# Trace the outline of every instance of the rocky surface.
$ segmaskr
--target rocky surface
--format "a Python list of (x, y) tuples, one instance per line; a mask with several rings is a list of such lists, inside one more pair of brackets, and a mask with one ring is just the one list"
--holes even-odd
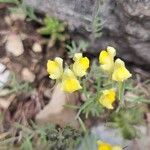
[(142, 150), (144, 147), (144, 150), (149, 150), (150, 144), (149, 144), (150, 142), (149, 135), (147, 131), (150, 130), (147, 127), (143, 126), (137, 126), (135, 127), (139, 130), (140, 134), (140, 138), (138, 138), (131, 140), (127, 140), (123, 139), (123, 138), (118, 129), (110, 128), (106, 127), (104, 124), (100, 124), (96, 127), (93, 127), (92, 130), (92, 134), (95, 135), (96, 135), (97, 139), (99, 139), (103, 141), (105, 141), (114, 145), (119, 145), (123, 147), (126, 147), (125, 150)]
[[(145, 65), (148, 69), (150, 65), (150, 0), (125, 0), (127, 1), (121, 0), (54, 0), (56, 1), (48, 0), (25, 0), (28, 4), (33, 6), (37, 9), (41, 11), (45, 12), (52, 16), (55, 16), (62, 20), (66, 20), (69, 24), (71, 30), (75, 30), (82, 34), (84, 38), (86, 37), (90, 37), (90, 32), (88, 32), (91, 27), (92, 22), (95, 15), (99, 9), (99, 17), (100, 17), (103, 29), (102, 30), (102, 36), (96, 40), (92, 41), (92, 53), (98, 53), (99, 48), (106, 48), (107, 45), (111, 45), (118, 49), (119, 54), (122, 58), (126, 59), (131, 62), (141, 65)], [(90, 38), (87, 39), (90, 40)]]
[(1, 63), (0, 64), (0, 88), (3, 87), (3, 86), (8, 80), (9, 79), (10, 71), (6, 69), (6, 66)]

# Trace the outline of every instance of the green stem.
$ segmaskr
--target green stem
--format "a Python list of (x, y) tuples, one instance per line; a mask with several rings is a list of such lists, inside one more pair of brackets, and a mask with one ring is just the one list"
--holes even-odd
[(79, 106), (68, 104), (64, 104), (66, 105), (62, 105), (66, 108), (75, 109), (75, 110), (81, 108)]
[(97, 92), (99, 92), (101, 84), (101, 80), (102, 79), (98, 78), (97, 88)]
[(93, 100), (89, 100), (88, 102), (83, 104), (77, 114), (75, 118), (78, 119), (80, 115), (81, 112), (91, 103), (92, 103)]
[(122, 99), (122, 82), (118, 82), (118, 86), (119, 94), (119, 100), (121, 103)]
[(125, 90), (124, 86), (124, 82), (118, 82), (118, 90), (119, 94), (118, 92), (119, 96), (118, 95), (119, 102), (119, 106), (117, 110), (117, 111), (121, 109), (120, 108), (124, 107), (125, 103), (124, 105), (124, 90)]
[(81, 127), (85, 133), (87, 133), (87, 129), (86, 129), (85, 125), (80, 117), (77, 118), (79, 122)]

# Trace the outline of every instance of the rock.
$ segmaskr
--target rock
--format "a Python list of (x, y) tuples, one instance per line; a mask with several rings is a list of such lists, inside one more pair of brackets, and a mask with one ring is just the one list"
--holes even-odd
[(22, 53), (23, 55), (24, 49), (23, 44), (21, 38), (19, 34), (12, 33), (8, 34), (8, 35), (5, 47), (7, 51), (8, 52), (12, 53), (15, 57), (16, 55), (16, 57), (21, 55)]
[(42, 48), (40, 44), (36, 42), (35, 42), (32, 47), (32, 49), (35, 53), (39, 53), (42, 52)]
[(3, 132), (5, 133), (0, 133), (0, 140), (4, 139), (5, 138), (9, 135), (11, 134), (8, 132)]
[(1, 63), (0, 64), (0, 73), (2, 73), (6, 68), (6, 66)]
[(28, 35), (27, 34), (22, 32), (21, 34), (20, 32), (20, 37), (22, 41), (27, 39), (28, 37)]
[(119, 130), (112, 128), (108, 128), (110, 127), (105, 126), (105, 124), (100, 124), (96, 127), (93, 127), (91, 131), (92, 133), (93, 134), (98, 136), (100, 140), (101, 139), (103, 141), (107, 141), (109, 143), (116, 145), (122, 145), (124, 147), (128, 145), (129, 145), (129, 141), (126, 140), (125, 142), (122, 136), (119, 131)]
[(14, 23), (12, 22), (19, 20), (24, 21), (26, 17), (26, 15), (21, 8), (17, 8), (16, 10), (15, 8), (15, 12), (11, 11), (10, 14), (10, 15), (5, 16), (4, 21), (5, 19), (6, 24), (10, 26)]
[(11, 26), (12, 22), (11, 18), (9, 18), (11, 17), (7, 15), (7, 17), (6, 15), (4, 19), (7, 25)]
[(11, 103), (14, 99), (16, 95), (14, 94), (11, 95), (7, 98), (0, 98), (0, 108), (5, 109), (7, 109)]
[(149, 51), (150, 45), (150, 1), (148, 0), (89, 0), (54, 0), (56, 1), (48, 0), (25, 0), (27, 4), (34, 6), (38, 10), (48, 13), (49, 15), (58, 17), (59, 19), (68, 21), (71, 30), (75, 30), (79, 33), (83, 35), (84, 39), (87, 38), (87, 40), (91, 41), (89, 34), (88, 29), (91, 29), (91, 24), (98, 9), (99, 11), (99, 16), (101, 21), (102, 27), (102, 36), (99, 38), (91, 42), (91, 51), (89, 52), (96, 54), (99, 52), (99, 49), (104, 49), (108, 45), (114, 46), (118, 51), (118, 55), (127, 60), (134, 63), (141, 65), (145, 65), (148, 69), (150, 65), (150, 55)]
[(1, 63), (0, 64), (0, 79), (1, 83), (0, 81), (0, 87), (1, 87), (7, 82), (9, 78), (10, 72), (9, 70), (5, 70), (6, 68), (6, 66)]
[(22, 79), (25, 81), (29, 82), (33, 82), (35, 79), (35, 75), (27, 68), (23, 68), (22, 72), (21, 73)]
[(16, 12), (11, 12), (10, 17), (13, 21), (20, 20), (25, 20), (26, 16), (26, 15), (23, 10), (24, 9), (19, 8), (14, 11)]
[(52, 90), (50, 89), (45, 89), (44, 92), (44, 96), (49, 99), (51, 99), (52, 94)]
[(0, 97), (6, 96), (7, 95), (11, 93), (12, 92), (8, 89), (4, 89), (6, 88), (0, 90)]
[(75, 121), (76, 112), (75, 110), (68, 108), (64, 107), (64, 105), (69, 104), (75, 105), (78, 99), (78, 97), (75, 93), (69, 94), (64, 93), (60, 88), (60, 87), (59, 83), (54, 89), (51, 100), (50, 100), (49, 104), (46, 105), (43, 110), (42, 110), (37, 114), (36, 119), (37, 123), (42, 124), (48, 123), (52, 123), (60, 125), (62, 127), (67, 126), (65, 125), (70, 125), (76, 128), (80, 127), (76, 119)]
[(148, 134), (147, 136), (147, 130), (145, 126), (136, 126), (137, 129), (141, 132), (140, 137), (141, 138), (130, 140), (131, 141), (127, 140), (123, 139), (123, 138), (118, 129), (110, 128), (109, 128), (102, 123), (97, 126), (98, 127), (93, 127), (91, 131), (93, 135), (94, 135), (99, 139), (106, 142), (110, 143), (114, 145), (119, 145), (123, 147), (127, 147), (124, 149), (129, 150), (149, 150), (149, 145), (150, 139)]
[(0, 98), (0, 108), (5, 109), (7, 109), (9, 107), (10, 103), (10, 102), (3, 98)]

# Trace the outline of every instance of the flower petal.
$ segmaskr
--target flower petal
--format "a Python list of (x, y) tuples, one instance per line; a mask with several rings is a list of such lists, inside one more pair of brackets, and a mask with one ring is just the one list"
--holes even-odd
[(124, 150), (119, 146), (114, 146), (113, 145), (112, 150)]
[(114, 71), (112, 75), (112, 80), (117, 81), (121, 81), (122, 82), (127, 79), (131, 77), (132, 75), (126, 68), (124, 63), (121, 59), (117, 59), (115, 62), (114, 69)]
[(86, 57), (82, 57), (82, 54), (80, 58), (79, 56), (78, 59), (76, 59), (73, 65), (73, 70), (76, 76), (82, 77), (82, 76), (86, 75), (86, 72), (89, 67), (89, 59)]
[(114, 103), (116, 94), (114, 89), (108, 89), (110, 90), (105, 90), (103, 91), (101, 96), (99, 100), (100, 104), (101, 104), (105, 107), (109, 109), (113, 109), (112, 103), (113, 104)]
[(109, 56), (110, 54), (113, 58), (116, 54), (116, 49), (110, 46), (108, 46), (107, 48), (107, 52), (109, 53)]
[(61, 87), (63, 91), (71, 93), (78, 90), (82, 88), (79, 82), (76, 78), (68, 78), (70, 79), (66, 79), (62, 81), (61, 86)]
[(63, 80), (66, 79), (71, 78), (75, 78), (75, 76), (72, 70), (68, 68), (67, 68), (64, 70), (63, 77), (62, 76)]
[(64, 71), (63, 77), (62, 78), (61, 87), (63, 91), (71, 93), (78, 90), (82, 88), (79, 82), (75, 76), (73, 72), (73, 71), (68, 68), (67, 67)]
[(98, 150), (124, 150), (119, 146), (114, 145), (116, 146), (114, 146), (108, 143), (100, 141), (97, 141), (98, 146)]
[(99, 63), (104, 64), (108, 63), (107, 62), (110, 58), (108, 52), (103, 50), (103, 52), (102, 50), (99, 56)]
[(60, 66), (63, 66), (63, 59), (59, 57), (56, 57), (55, 60)]
[(101, 66), (100, 65), (101, 69), (109, 73), (112, 73), (114, 66), (114, 58), (116, 54), (116, 50), (112, 47), (108, 46), (107, 48), (107, 52), (106, 50), (101, 51), (100, 55), (99, 56), (99, 64), (100, 62)]
[(101, 141), (99, 142), (98, 143), (98, 150), (112, 150), (112, 146), (108, 143), (106, 143)]
[(57, 59), (53, 61), (49, 60), (48, 59), (47, 66), (47, 72), (49, 73), (49, 77), (52, 79), (59, 79), (61, 77), (63, 70), (62, 66), (62, 62), (60, 62), (60, 59), (62, 61), (62, 59), (61, 58), (57, 58)]
[(82, 53), (75, 53), (73, 59), (75, 61), (81, 58), (82, 58)]

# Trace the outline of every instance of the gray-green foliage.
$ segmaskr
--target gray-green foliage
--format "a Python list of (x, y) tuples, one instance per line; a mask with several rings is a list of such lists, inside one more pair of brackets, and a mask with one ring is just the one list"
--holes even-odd
[(66, 47), (68, 51), (68, 55), (70, 58), (74, 58), (73, 57), (75, 53), (79, 53), (86, 52), (87, 49), (89, 45), (88, 42), (86, 42), (82, 40), (81, 39), (78, 43), (74, 41), (71, 41), (71, 43), (66, 45)]
[[(139, 124), (144, 123), (143, 114), (143, 110), (138, 106), (143, 103), (149, 103), (149, 100), (146, 99), (144, 93), (141, 88), (143, 87), (137, 86), (136, 86), (132, 79), (126, 82), (125, 87), (124, 87), (127, 92), (125, 95), (126, 107), (117, 112), (114, 111), (111, 116), (112, 122), (113, 120), (113, 125), (118, 128), (121, 132), (124, 138), (127, 139), (132, 139), (138, 136), (139, 136), (139, 132), (135, 126), (135, 125)], [(148, 83), (143, 83), (146, 84)], [(137, 82), (136, 84), (138, 84)]]
[[(108, 81), (108, 80), (107, 76), (103, 74), (103, 73), (100, 69), (99, 64), (98, 66), (96, 62), (93, 62), (92, 65), (91, 69), (86, 77), (82, 81), (82, 86), (83, 88), (81, 92), (82, 92), (85, 97), (85, 101), (81, 106), (78, 112), (78, 115), (82, 113), (86, 115), (84, 116), (87, 118), (90, 116), (95, 117), (99, 117), (102, 112), (104, 111), (102, 106), (100, 105), (98, 100), (100, 96), (100, 91), (111, 87), (112, 85), (112, 81)], [(92, 84), (92, 89), (90, 89), (90, 84)], [(94, 90), (94, 94), (93, 92)]]
[(34, 10), (31, 6), (27, 6), (24, 1), (25, 0), (0, 0), (0, 3), (10, 3), (15, 5), (11, 7), (9, 7), (10, 12), (17, 13), (22, 13), (26, 16), (25, 17), (31, 18), (30, 19), (35, 21), (41, 23), (41, 20), (35, 15)]
[(94, 42), (97, 38), (101, 37), (102, 33), (102, 30), (103, 26), (101, 20), (100, 9), (98, 6), (98, 8), (93, 14), (93, 18), (90, 25), (87, 29), (87, 31), (89, 31), (91, 33), (90, 36), (91, 41)]
[(101, 19), (99, 13), (98, 11), (94, 17), (92, 24), (91, 37), (94, 37), (95, 39), (101, 36), (102, 34), (102, 26)]
[(81, 141), (82, 144), (80, 145), (79, 150), (97, 150), (97, 145), (98, 137), (95, 135), (88, 133), (90, 134), (86, 134)]
[(43, 21), (43, 26), (37, 30), (38, 33), (42, 35), (45, 35), (52, 36), (50, 37), (56, 40), (60, 40), (60, 41), (64, 39), (64, 37), (63, 33), (65, 29), (65, 27), (63, 23), (62, 23), (57, 19), (52, 17), (46, 16)]
[(145, 92), (147, 90), (142, 87), (146, 86), (144, 87), (149, 87), (150, 85), (149, 81), (147, 80), (143, 83), (139, 83), (143, 85), (139, 86), (135, 86), (134, 81), (135, 80), (128, 80), (130, 81), (126, 82), (125, 89), (129, 92), (131, 93), (126, 96), (126, 101), (133, 105), (134, 106), (138, 104), (145, 103), (150, 103), (150, 102), (147, 98), (146, 100)]
[(20, 92), (31, 92), (32, 89), (33, 91), (33, 88), (30, 83), (26, 82), (18, 81), (18, 80), (15, 75), (16, 74), (12, 73), (11, 74), (7, 83), (2, 86), (0, 90), (0, 96), (4, 96), (10, 94)]
[[(68, 127), (61, 128), (51, 124), (48, 124), (43, 126), (39, 126), (33, 123), (32, 124), (32, 128), (27, 127), (17, 124), (16, 123), (15, 128), (18, 130), (16, 131), (20, 131), (20, 136), (21, 140), (19, 143), (19, 148), (18, 145), (14, 145), (14, 147), (12, 147), (13, 140), (10, 141), (11, 137), (5, 140), (9, 141), (7, 143), (7, 148), (15, 149), (17, 147), (21, 150), (35, 150), (39, 149), (50, 150), (73, 150), (77, 147), (81, 140), (82, 135), (81, 132), (74, 129), (68, 126)], [(3, 143), (1, 142), (0, 141), (0, 146), (3, 146), (5, 141), (4, 139)], [(16, 142), (18, 138), (16, 136)]]
[(139, 134), (138, 130), (136, 129), (134, 125), (141, 123), (139, 124), (141, 124), (143, 119), (143, 115), (142, 111), (138, 108), (130, 108), (132, 109), (121, 110), (118, 112), (113, 112), (111, 116), (111, 121), (113, 122), (113, 126), (117, 128), (121, 131), (122, 134), (125, 139), (132, 139), (138, 136)]
[[(102, 91), (106, 89), (114, 88), (116, 87), (116, 83), (111, 80), (108, 79), (108, 76), (101, 71), (99, 65), (98, 66), (96, 62), (93, 62), (92, 65), (91, 69), (88, 74), (82, 81), (82, 87), (83, 87), (82, 91), (81, 91), (84, 96), (85, 100), (83, 104), (80, 107), (78, 111), (77, 117), (81, 115), (82, 114), (84, 114), (85, 118), (92, 117), (98, 117), (101, 115), (103, 116), (104, 109), (100, 104), (98, 100), (101, 94), (100, 90), (101, 91)], [(111, 118), (112, 124), (120, 130), (124, 138), (128, 139), (132, 139), (138, 136), (139, 134), (138, 130), (135, 127), (135, 125), (141, 123), (141, 121), (143, 117), (143, 112), (139, 109), (136, 108), (138, 103), (146, 102), (146, 100), (144, 100), (142, 94), (137, 100), (139, 93), (137, 93), (138, 89), (134, 89), (133, 82), (130, 81), (126, 83), (125, 87), (124, 87), (127, 92), (131, 92), (133, 90), (136, 95), (136, 99), (134, 98), (135, 99), (130, 98), (130, 101), (126, 101), (126, 105), (125, 107), (120, 109), (121, 110), (114, 110), (111, 116), (108, 116), (107, 120)], [(114, 103), (114, 107), (117, 107), (117, 102), (116, 105)], [(126, 98), (123, 100), (127, 100), (127, 96), (123, 98)], [(92, 89), (90, 89), (91, 87), (92, 84)], [(132, 106), (131, 104), (132, 101)]]

